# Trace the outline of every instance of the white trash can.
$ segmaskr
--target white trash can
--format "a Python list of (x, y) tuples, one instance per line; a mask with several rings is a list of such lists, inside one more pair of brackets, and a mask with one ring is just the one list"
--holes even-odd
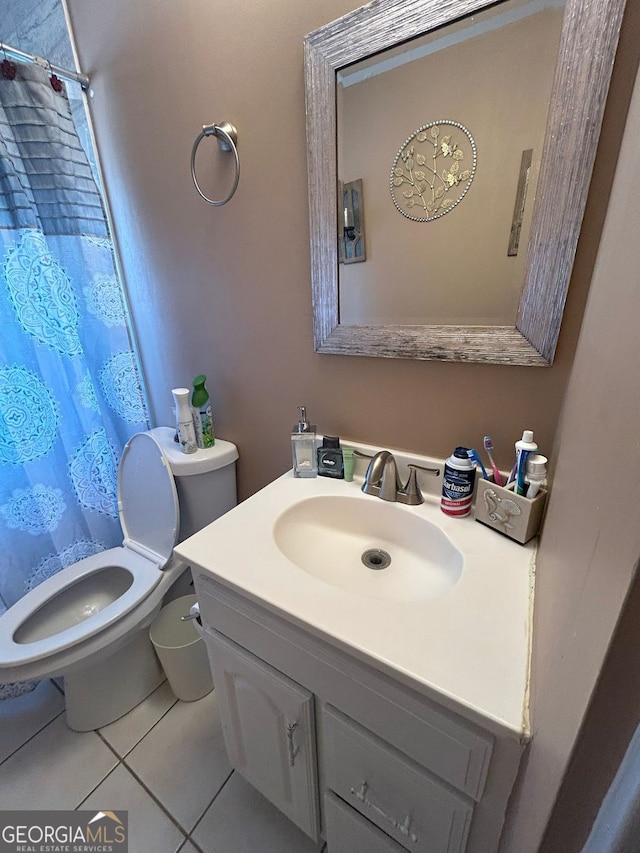
[(182, 621), (181, 616), (189, 616), (191, 607), (197, 600), (197, 595), (188, 595), (170, 601), (160, 611), (150, 626), (149, 636), (175, 696), (184, 701), (193, 701), (203, 697), (213, 689), (213, 682), (205, 644), (196, 627), (195, 620)]

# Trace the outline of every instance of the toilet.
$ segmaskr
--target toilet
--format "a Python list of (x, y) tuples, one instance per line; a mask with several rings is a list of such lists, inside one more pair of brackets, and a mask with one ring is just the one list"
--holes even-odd
[(235, 463), (239, 455), (234, 444), (217, 439), (214, 446), (186, 455), (173, 440), (175, 429), (162, 427), (134, 435), (124, 448), (118, 470), (118, 506), (124, 537), (122, 545), (83, 559), (42, 582), (0, 616), (0, 683), (64, 676), (66, 719), (71, 730), (89, 731), (107, 725), (133, 709), (165, 679), (149, 637), (149, 626), (165, 601), (190, 591), (190, 567), (173, 554), (174, 546), (236, 505)]

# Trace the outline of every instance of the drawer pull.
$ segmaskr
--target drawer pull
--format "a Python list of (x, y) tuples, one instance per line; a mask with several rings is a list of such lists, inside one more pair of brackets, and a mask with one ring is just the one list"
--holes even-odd
[(287, 724), (286, 728), (287, 732), (287, 741), (289, 764), (292, 768), (295, 764), (295, 759), (300, 750), (300, 747), (294, 747), (293, 737), (294, 739), (294, 733), (298, 726), (298, 722), (296, 720), (295, 722)]
[(350, 793), (384, 820), (389, 823), (404, 836), (416, 844), (420, 840), (415, 834), (410, 831), (412, 819), (408, 813), (402, 823), (395, 820), (381, 808), (370, 800), (366, 795), (369, 786), (367, 782), (363, 781), (358, 790), (352, 787), (350, 789)]

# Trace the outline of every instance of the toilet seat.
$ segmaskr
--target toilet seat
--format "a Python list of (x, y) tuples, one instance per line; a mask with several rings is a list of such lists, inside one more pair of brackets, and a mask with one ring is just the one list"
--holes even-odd
[[(42, 582), (3, 614), (0, 624), (2, 631), (0, 637), (0, 676), (5, 666), (20, 666), (36, 661), (42, 661), (68, 649), (102, 631), (124, 616), (143, 600), (159, 582), (162, 576), (160, 571), (147, 559), (126, 548), (121, 547), (108, 550), (84, 559)], [(46, 636), (38, 636), (38, 629), (35, 625), (30, 639), (28, 626), (37, 613), (69, 592), (73, 587), (112, 567), (121, 567), (131, 573), (131, 584), (126, 592), (99, 611), (66, 628)], [(21, 630), (25, 633), (25, 639), (18, 640)]]
[(146, 556), (160, 568), (164, 567), (170, 558), (177, 540), (180, 520), (177, 490), (169, 462), (162, 448), (149, 433), (140, 433), (133, 436), (125, 446), (118, 468), (118, 509), (124, 537), (124, 546)]
[[(41, 677), (53, 666), (52, 675), (64, 668), (65, 653), (113, 626), (110, 637), (117, 633), (117, 623), (123, 621), (123, 632), (133, 620), (124, 617), (142, 604), (140, 618), (159, 604), (155, 595), (150, 595), (159, 584), (169, 563), (179, 530), (179, 511), (175, 482), (164, 452), (148, 433), (140, 433), (133, 436), (124, 448), (118, 471), (118, 509), (124, 534), (123, 545), (88, 557), (56, 573), (29, 592), (0, 617), (0, 680), (22, 680), (26, 677)], [(97, 596), (97, 602), (83, 609), (84, 596)], [(34, 673), (26, 676), (23, 667), (33, 665)]]

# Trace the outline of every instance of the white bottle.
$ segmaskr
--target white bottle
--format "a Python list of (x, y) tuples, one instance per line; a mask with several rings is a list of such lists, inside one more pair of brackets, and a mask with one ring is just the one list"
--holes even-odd
[(176, 418), (181, 447), (184, 453), (194, 453), (197, 449), (197, 443), (192, 410), (190, 403), (190, 390), (186, 388), (172, 389), (172, 394), (174, 398), (176, 406)]
[(526, 479), (529, 484), (526, 494), (527, 498), (531, 499), (535, 497), (546, 478), (546, 466), (548, 461), (546, 457), (538, 454), (530, 455), (527, 461), (526, 468), (527, 472)]

